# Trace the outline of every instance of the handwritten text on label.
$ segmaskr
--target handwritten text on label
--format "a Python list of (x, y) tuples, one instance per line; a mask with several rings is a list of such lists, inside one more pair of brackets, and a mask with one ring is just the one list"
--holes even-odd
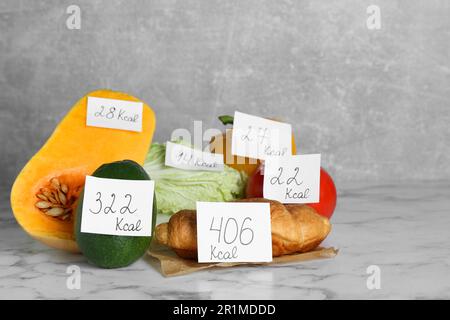
[(232, 154), (234, 155), (252, 158), (263, 159), (270, 156), (287, 156), (292, 154), (292, 139), (291, 137), (292, 131), (291, 125), (246, 114), (235, 111), (232, 136)]
[(117, 129), (141, 132), (142, 130), (142, 123), (143, 103), (139, 102), (91, 97), (87, 97), (87, 120), (86, 124), (89, 126)]
[(263, 194), (265, 198), (279, 201), (283, 203), (315, 203), (319, 202), (320, 190), (320, 154), (312, 154), (310, 155), (297, 155), (283, 158), (273, 157), (266, 159), (264, 169), (264, 179)]
[(271, 228), (270, 221), (270, 207), (269, 203), (254, 203), (250, 202), (244, 203), (204, 202), (197, 202), (197, 228), (198, 262), (266, 262), (272, 260)]
[(166, 146), (165, 165), (186, 170), (195, 170), (218, 171), (223, 171), (224, 169), (223, 155), (204, 152), (186, 146), (171, 142), (167, 142)]
[(81, 232), (114, 235), (139, 236), (150, 236), (152, 226), (154, 181), (144, 180), (131, 180), (109, 179), (87, 176), (85, 186), (82, 212)]

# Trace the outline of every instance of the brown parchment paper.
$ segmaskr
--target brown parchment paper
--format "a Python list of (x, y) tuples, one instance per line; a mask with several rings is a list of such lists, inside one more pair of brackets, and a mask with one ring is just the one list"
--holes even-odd
[(331, 247), (327, 248), (319, 247), (312, 251), (308, 252), (282, 256), (273, 258), (273, 261), (268, 263), (199, 263), (194, 260), (185, 259), (178, 257), (170, 248), (154, 242), (147, 253), (152, 257), (159, 260), (161, 272), (165, 277), (183, 275), (210, 268), (226, 268), (235, 266), (250, 265), (271, 265), (291, 263), (335, 257), (338, 253), (338, 249)]

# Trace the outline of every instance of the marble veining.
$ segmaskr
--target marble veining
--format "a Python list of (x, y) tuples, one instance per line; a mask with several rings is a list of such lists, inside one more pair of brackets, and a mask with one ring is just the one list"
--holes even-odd
[[(87, 264), (82, 255), (65, 253), (45, 247), (29, 237), (21, 230), (12, 217), (9, 207), (3, 205), (0, 226), (0, 298), (39, 299), (266, 299), (381, 299), (450, 298), (450, 216), (449, 207), (450, 182), (417, 183), (373, 185), (352, 184), (341, 189), (338, 207), (332, 222), (334, 229), (324, 244), (337, 247), (341, 250), (336, 258), (299, 264), (264, 267), (242, 267), (219, 270), (209, 270), (179, 277), (165, 278), (158, 272), (158, 265), (153, 258), (145, 257), (130, 267), (116, 270), (102, 270)], [(369, 265), (378, 265), (381, 271), (381, 290), (369, 290), (366, 285), (367, 275), (366, 270)], [(66, 271), (71, 264), (81, 267), (81, 289), (69, 290), (66, 285), (68, 275)]]

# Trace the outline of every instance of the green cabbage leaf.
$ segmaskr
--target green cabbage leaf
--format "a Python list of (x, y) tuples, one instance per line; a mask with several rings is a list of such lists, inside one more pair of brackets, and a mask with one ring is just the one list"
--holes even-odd
[(144, 168), (149, 175), (151, 179), (155, 181), (155, 191), (158, 213), (167, 214), (171, 215), (182, 209), (196, 209), (196, 201), (204, 201), (219, 202), (230, 201), (244, 197), (247, 176), (244, 172), (240, 172), (226, 165), (223, 171), (197, 171), (183, 170), (171, 167), (165, 166), (165, 153), (166, 149), (165, 144), (153, 143), (145, 161)]

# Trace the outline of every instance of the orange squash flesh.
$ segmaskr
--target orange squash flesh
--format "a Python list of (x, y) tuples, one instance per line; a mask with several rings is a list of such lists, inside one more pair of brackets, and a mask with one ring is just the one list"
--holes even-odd
[[(11, 206), (16, 219), (23, 229), (33, 237), (52, 247), (72, 251), (78, 251), (73, 232), (74, 212), (79, 194), (84, 184), (85, 176), (90, 174), (102, 164), (119, 160), (128, 159), (143, 164), (150, 146), (155, 127), (156, 121), (153, 110), (144, 103), (142, 125), (142, 132), (136, 132), (86, 126), (87, 108), (87, 96), (141, 102), (129, 94), (107, 90), (99, 90), (90, 93), (79, 100), (55, 129), (53, 133), (44, 145), (30, 160), (21, 171), (13, 185), (11, 193)], [(42, 201), (36, 195), (43, 195), (44, 190), (54, 191), (50, 181), (55, 178), (68, 189), (62, 197), (67, 198), (65, 207), (70, 213), (66, 221), (46, 214), (42, 210), (35, 207), (37, 202)]]

